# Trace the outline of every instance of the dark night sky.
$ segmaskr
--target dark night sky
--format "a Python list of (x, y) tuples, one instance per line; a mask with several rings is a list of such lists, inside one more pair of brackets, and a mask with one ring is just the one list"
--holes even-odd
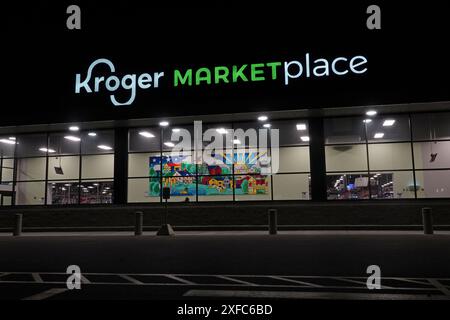
[[(372, 2), (361, 2), (357, 5), (330, 5), (323, 3), (293, 7), (292, 3), (272, 5), (259, 4), (251, 7), (217, 5), (213, 7), (182, 7), (172, 3), (165, 7), (143, 5), (143, 1), (125, 1), (121, 4), (103, 1), (32, 1), (16, 3), (4, 11), (2, 18), (6, 25), (2, 30), (2, 59), (2, 112), (1, 125), (147, 117), (287, 109), (318, 108), (377, 104), (450, 100), (448, 75), (450, 70), (448, 42), (449, 35), (445, 8), (427, 2), (426, 6), (413, 3), (400, 3), (396, 6), (378, 1), (382, 11), (382, 30), (371, 31), (366, 28), (366, 7)], [(120, 73), (140, 73), (191, 67), (225, 65), (278, 61), (302, 60), (306, 51), (318, 57), (366, 55), (369, 61), (369, 72), (361, 77), (354, 77), (300, 80), (286, 88), (279, 82), (252, 83), (175, 89), (167, 85), (158, 90), (138, 91), (136, 100), (131, 107), (113, 107), (107, 94), (74, 95), (75, 73), (85, 74), (90, 63), (100, 57), (111, 59)], [(66, 9), (69, 4), (79, 4), (82, 11), (82, 31), (70, 31), (66, 29)]]

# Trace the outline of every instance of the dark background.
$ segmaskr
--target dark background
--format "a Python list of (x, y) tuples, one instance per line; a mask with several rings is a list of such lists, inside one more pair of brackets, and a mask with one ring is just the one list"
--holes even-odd
[[(172, 2), (150, 5), (143, 1), (16, 1), (12, 4), (3, 6), (2, 50), (1, 125), (105, 120), (237, 112), (357, 106), (364, 105), (450, 100), (448, 77), (450, 69), (448, 42), (449, 37), (448, 12), (441, 2), (387, 2), (383, 1), (333, 4), (317, 1), (306, 4), (289, 2), (259, 3), (243, 6), (219, 3), (206, 7), (194, 4), (182, 6)], [(303, 60), (306, 52), (316, 57), (326, 57), (363, 55), (368, 58), (368, 71), (365, 75), (295, 80), (287, 87), (281, 81), (195, 86), (188, 88), (173, 88), (171, 72), (174, 68), (182, 68), (253, 63), (275, 61)], [(132, 106), (114, 107), (104, 89), (101, 93), (74, 95), (75, 73), (81, 73), (83, 80), (90, 62), (102, 57), (110, 59), (120, 74), (165, 71), (166, 75), (160, 89), (139, 90)], [(66, 30), (66, 7), (71, 4), (78, 4), (81, 8), (82, 30)], [(381, 7), (382, 30), (368, 30), (366, 26), (366, 7), (374, 3)], [(130, 95), (128, 90), (121, 102)]]

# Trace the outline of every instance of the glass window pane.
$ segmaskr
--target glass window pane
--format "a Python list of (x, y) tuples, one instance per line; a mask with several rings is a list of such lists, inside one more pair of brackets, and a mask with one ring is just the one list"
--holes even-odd
[(86, 156), (82, 156), (82, 179), (88, 179), (99, 178), (103, 179), (108, 178), (113, 178), (114, 174), (114, 155), (90, 155)]
[(450, 171), (442, 170), (429, 170), (427, 171), (416, 171), (417, 193), (418, 198), (450, 198)]
[[(192, 152), (188, 151), (189, 152), (180, 152), (164, 153), (162, 158), (162, 162), (163, 176), (179, 176), (179, 177), (195, 175), (196, 173), (196, 166), (193, 161)], [(156, 167), (158, 167), (161, 160), (160, 161), (159, 157), (156, 159), (151, 159), (151, 168), (154, 161)], [(156, 169), (156, 175), (159, 175), (159, 173)]]
[(232, 174), (232, 170), (233, 156), (232, 149), (229, 153), (223, 150), (216, 151), (218, 150), (205, 150), (202, 155), (202, 164), (198, 168), (198, 175), (223, 175)]
[(232, 176), (200, 176), (198, 181), (198, 197), (199, 201), (232, 201), (233, 198), (232, 193), (233, 195), (232, 187), (233, 181)]
[(143, 178), (139, 179), (128, 179), (128, 202), (132, 203), (160, 202), (160, 191), (161, 193), (160, 178)]
[(273, 175), (273, 200), (310, 200), (310, 181), (309, 174), (281, 174), (279, 175)]
[(160, 145), (161, 135), (161, 129), (158, 127), (152, 127), (148, 128), (130, 129), (129, 132), (129, 151), (132, 152), (159, 151), (161, 149)]
[[(282, 120), (270, 122), (271, 127), (269, 128), (279, 130), (279, 146), (309, 145), (309, 129), (307, 120)], [(262, 123), (261, 126), (265, 126)]]
[(47, 195), (47, 204), (58, 205), (74, 204), (78, 204), (79, 192), (78, 181), (59, 181), (57, 182), (49, 182), (47, 185), (48, 192)]
[(163, 177), (163, 187), (169, 187), (171, 196), (168, 202), (180, 202), (184, 201), (185, 202), (190, 201), (188, 202), (196, 201), (196, 177), (188, 175), (180, 177), (178, 176)]
[(53, 133), (49, 135), (49, 145), (48, 147), (49, 151), (49, 155), (76, 155), (80, 153), (80, 140), (76, 140), (81, 138), (80, 134), (75, 133)]
[(9, 135), (7, 136), (0, 136), (0, 158), (6, 158), (10, 157), (10, 158), (14, 157), (15, 147), (16, 143), (16, 139), (15, 135)]
[(450, 139), (450, 113), (432, 113), (430, 114), (415, 114), (411, 115), (412, 124), (413, 132), (413, 140), (435, 140)]
[(250, 201), (271, 200), (271, 177), (267, 175), (239, 175), (235, 177), (235, 201)]
[(413, 144), (414, 152), (414, 163), (416, 169), (427, 169), (446, 168), (450, 168), (450, 141), (432, 141), (428, 142), (417, 142)]
[(344, 173), (340, 174), (327, 175), (327, 200), (352, 200), (369, 199), (369, 178), (368, 174), (364, 173), (353, 173), (349, 174)]
[(113, 197), (114, 193), (113, 188), (113, 181), (105, 181), (82, 181), (80, 188), (80, 204), (113, 204)]
[(16, 205), (43, 205), (45, 201), (45, 182), (20, 182), (16, 184), (15, 189), (16, 201)]
[(326, 168), (327, 172), (334, 171), (354, 171), (367, 170), (367, 156), (366, 145), (337, 145), (333, 146), (325, 146)]
[(41, 156), (46, 154), (47, 144), (47, 134), (30, 134), (28, 135), (17, 136), (17, 142), (16, 149), (17, 157), (26, 157)]
[(410, 143), (396, 143), (392, 144), (388, 143), (384, 144), (368, 144), (369, 152), (369, 165), (371, 171), (376, 170), (393, 170), (408, 169), (412, 169), (412, 162), (411, 147)]
[(193, 126), (178, 126), (174, 125), (173, 127), (165, 127), (162, 129), (163, 133), (163, 141), (162, 147), (164, 151), (172, 151), (175, 145), (176, 146), (176, 150), (181, 151), (189, 151), (194, 149), (194, 137)]
[[(267, 150), (263, 151), (258, 149), (238, 149), (233, 153), (234, 173), (237, 174), (268, 174), (271, 172), (270, 163), (270, 157)], [(227, 158), (232, 156), (230, 154)]]
[(17, 180), (20, 181), (45, 180), (46, 166), (46, 157), (40, 157), (38, 158), (25, 158), (17, 160)]
[[(309, 172), (310, 168), (310, 162), (309, 147), (285, 147), (279, 149), (279, 173), (292, 172)], [(274, 152), (272, 152), (273, 156), (274, 159)], [(278, 149), (274, 149), (273, 151)]]
[(353, 117), (349, 118), (340, 118), (324, 119), (324, 124), (325, 144), (341, 144), (360, 143), (364, 143), (365, 141), (364, 125), (363, 118), (357, 117)]
[(231, 124), (225, 123), (221, 124), (203, 124), (203, 148), (207, 150), (214, 151), (221, 151), (227, 148), (232, 149), (234, 144), (232, 144), (233, 140), (234, 132)]
[(14, 159), (2, 159), (2, 164), (0, 181), (3, 182), (8, 182), (13, 181), (14, 163)]
[(81, 140), (82, 138), (81, 145), (81, 154), (95, 154), (114, 153), (114, 131), (90, 131), (88, 132), (84, 132), (80, 134)]
[(142, 177), (155, 176), (159, 176), (160, 172), (160, 167), (161, 157), (160, 153), (137, 153), (133, 154), (129, 154), (128, 159), (128, 177)]
[(72, 180), (79, 178), (80, 160), (79, 156), (62, 156), (58, 157), (48, 157), (48, 180), (59, 180), (63, 179)]
[(367, 138), (369, 142), (381, 142), (404, 141), (411, 141), (410, 136), (411, 136), (409, 124), (409, 116), (397, 116), (382, 116), (371, 118), (372, 122), (366, 122)]
[(400, 199), (415, 198), (414, 187), (414, 179), (412, 171), (397, 171), (392, 172), (380, 172), (371, 174), (370, 182), (371, 188), (371, 193), (372, 199)]

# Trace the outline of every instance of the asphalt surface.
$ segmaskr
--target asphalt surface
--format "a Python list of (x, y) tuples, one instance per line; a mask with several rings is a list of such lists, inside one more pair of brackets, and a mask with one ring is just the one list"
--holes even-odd
[[(253, 234), (231, 235), (179, 235), (172, 237), (140, 236), (52, 236), (0, 237), (0, 299), (23, 299), (53, 288), (65, 288), (64, 284), (32, 283), (20, 283), (23, 279), (15, 275), (6, 276), (6, 273), (44, 273), (49, 272), (64, 273), (69, 265), (78, 265), (83, 273), (144, 274), (235, 275), (270, 275), (274, 276), (367, 277), (366, 268), (370, 265), (379, 265), (383, 277), (450, 278), (450, 235), (444, 234), (429, 235), (413, 234), (317, 234), (290, 234), (273, 236)], [(92, 284), (79, 292), (62, 292), (54, 297), (61, 299), (145, 299), (186, 298), (186, 294), (193, 286), (182, 284), (140, 286), (120, 283), (113, 285), (100, 285)], [(13, 277), (9, 283), (7, 277)]]

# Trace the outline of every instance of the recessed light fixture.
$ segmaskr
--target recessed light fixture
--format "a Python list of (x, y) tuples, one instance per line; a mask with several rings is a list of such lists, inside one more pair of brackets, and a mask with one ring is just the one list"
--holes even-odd
[(300, 139), (304, 142), (309, 142), (310, 141), (310, 137), (308, 136), (301, 136)]
[(226, 134), (229, 132), (225, 129), (223, 128), (219, 128), (215, 130), (220, 134)]
[(396, 120), (392, 119), (388, 119), (383, 122), (383, 126), (393, 126), (395, 124)]
[(297, 124), (296, 127), (298, 131), (303, 131), (307, 129), (306, 124)]
[(177, 128), (173, 128), (172, 131), (173, 132), (177, 133), (181, 131), (181, 129)]
[(8, 139), (12, 141), (16, 141), (16, 137), (9, 137)]
[(169, 125), (169, 122), (165, 121), (161, 121), (159, 124), (160, 126), (165, 127)]
[(38, 149), (40, 150), (38, 151), (44, 152), (53, 153), (57, 152), (56, 151), (52, 149), (48, 149), (44, 147), (42, 147)]
[(70, 126), (69, 129), (71, 131), (79, 131), (79, 127), (77, 126)]
[(362, 121), (367, 124), (367, 123), (371, 123), (373, 121), (370, 119), (366, 119)]
[(374, 110), (370, 110), (366, 112), (366, 115), (369, 116), (375, 116), (377, 113), (378, 112)]
[(375, 133), (374, 138), (376, 139), (380, 139), (384, 137), (384, 133)]
[(12, 145), (15, 144), (15, 141), (6, 139), (0, 139), (0, 142), (3, 143)]
[(271, 126), (271, 124), (267, 123), (268, 124), (264, 124), (263, 127), (268, 128), (272, 127)]
[(174, 143), (170, 142), (165, 142), (164, 145), (166, 145), (168, 147), (173, 147), (176, 145)]
[(95, 186), (99, 186), (99, 184), (97, 183), (92, 184)]
[(147, 131), (142, 131), (138, 133), (140, 134), (138, 135), (140, 135), (146, 138), (154, 138), (155, 136), (151, 133)]
[(71, 141), (76, 142), (78, 142), (82, 140), (78, 137), (74, 136), (65, 136), (64, 138)]
[(112, 150), (113, 148), (109, 146), (105, 145), (98, 145), (98, 148), (102, 150)]
[(97, 133), (93, 132), (89, 132), (88, 135), (88, 136), (93, 137), (97, 136)]
[(238, 145), (242, 144), (240, 143), (242, 142), (238, 139), (234, 139), (233, 142), (233, 144)]
[(61, 189), (62, 191), (66, 191), (67, 189), (63, 187)]
[(261, 121), (267, 121), (268, 119), (268, 117), (264, 115), (262, 115), (258, 117), (258, 120)]
[(88, 189), (93, 189), (95, 187), (93, 186), (88, 186)]

